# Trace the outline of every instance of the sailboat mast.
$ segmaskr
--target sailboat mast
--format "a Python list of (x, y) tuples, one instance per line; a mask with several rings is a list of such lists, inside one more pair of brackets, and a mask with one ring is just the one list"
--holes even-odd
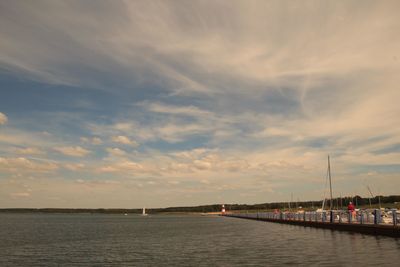
[(330, 210), (332, 210), (333, 206), (332, 188), (331, 178), (330, 163), (330, 158), (328, 154), (328, 173), (329, 177), (330, 191)]

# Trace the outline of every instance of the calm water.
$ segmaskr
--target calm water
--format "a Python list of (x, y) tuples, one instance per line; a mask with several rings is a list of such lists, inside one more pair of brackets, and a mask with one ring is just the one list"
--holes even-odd
[(173, 266), (280, 266), (285, 264), (307, 266), (311, 265), (326, 266), (400, 266), (400, 239), (353, 234), (325, 230), (223, 217), (189, 216), (177, 216), (163, 215), (143, 217), (139, 216), (72, 214), (0, 214), (0, 266)]

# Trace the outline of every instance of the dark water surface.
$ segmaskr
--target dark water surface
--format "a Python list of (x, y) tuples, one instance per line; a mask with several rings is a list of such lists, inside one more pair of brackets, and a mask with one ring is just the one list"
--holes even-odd
[(380, 237), (287, 225), (223, 217), (157, 215), (144, 217), (132, 215), (49, 214), (0, 214), (0, 266), (179, 266), (279, 266), (283, 265), (308, 266), (400, 266), (400, 239)]

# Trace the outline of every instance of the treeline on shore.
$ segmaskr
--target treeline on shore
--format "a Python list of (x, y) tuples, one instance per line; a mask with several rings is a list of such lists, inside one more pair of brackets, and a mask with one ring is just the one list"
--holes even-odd
[[(79, 209), (69, 208), (2, 208), (0, 212), (21, 213), (30, 213), (34, 212), (45, 213), (94, 213), (107, 214), (142, 213), (142, 209), (118, 209), (114, 208), (106, 209), (102, 208), (94, 209), (77, 208)], [(313, 208), (318, 208), (322, 207), (322, 200), (318, 201), (306, 201), (284, 202), (279, 202), (256, 204), (251, 205), (247, 204), (225, 204), (226, 209), (231, 211), (248, 210), (267, 210), (280, 209), (297, 208), (301, 207), (306, 209)], [(358, 196), (337, 198), (333, 199), (333, 208), (341, 208), (348, 205), (351, 200), (357, 207), (369, 205), (373, 206), (380, 205), (384, 208), (386, 204), (400, 203), (400, 195), (391, 195), (389, 196), (376, 196), (373, 198), (365, 198)], [(175, 213), (179, 212), (186, 213), (196, 213), (217, 212), (221, 211), (221, 204), (215, 204), (211, 205), (207, 205), (187, 207), (176, 207), (160, 208), (146, 209), (147, 213)], [(330, 207), (330, 201), (328, 198), (325, 202), (325, 207)]]
[[(280, 209), (297, 208), (301, 207), (306, 209), (313, 208), (322, 208), (323, 199), (318, 201), (297, 201), (289, 203), (290, 202), (278, 202), (255, 204), (225, 204), (225, 208), (229, 211), (250, 210), (267, 210)], [(333, 200), (333, 208), (340, 208), (346, 206), (352, 201), (357, 207), (372, 204), (370, 205), (375, 206), (381, 204), (383, 208), (385, 203), (386, 204), (400, 203), (400, 195), (391, 195), (389, 196), (376, 196), (373, 198), (364, 198), (360, 196), (349, 197), (335, 198)], [(221, 203), (216, 205), (209, 205), (190, 207), (175, 207), (160, 209), (153, 209), (150, 211), (161, 212), (216, 212), (221, 211)], [(330, 200), (326, 198), (325, 203), (325, 207), (328, 208), (330, 207)]]

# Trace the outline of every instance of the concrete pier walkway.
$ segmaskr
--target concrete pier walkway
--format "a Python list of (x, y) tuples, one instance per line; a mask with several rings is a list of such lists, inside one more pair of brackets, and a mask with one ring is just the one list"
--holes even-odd
[[(271, 212), (255, 213), (242, 213), (224, 214), (223, 216), (245, 219), (257, 220), (262, 221), (286, 224), (297, 225), (307, 227), (321, 228), (334, 230), (376, 235), (380, 235), (400, 238), (400, 228), (397, 223), (398, 219), (395, 214), (393, 217), (393, 223), (383, 223), (380, 215), (378, 211), (376, 211), (377, 217), (366, 218), (361, 214), (357, 214), (353, 219), (354, 215), (346, 215), (348, 213), (337, 214), (339, 211), (333, 211), (331, 212), (319, 212), (291, 213), (282, 213), (284, 212), (276, 213)], [(345, 220), (343, 219), (343, 214), (349, 219)]]

